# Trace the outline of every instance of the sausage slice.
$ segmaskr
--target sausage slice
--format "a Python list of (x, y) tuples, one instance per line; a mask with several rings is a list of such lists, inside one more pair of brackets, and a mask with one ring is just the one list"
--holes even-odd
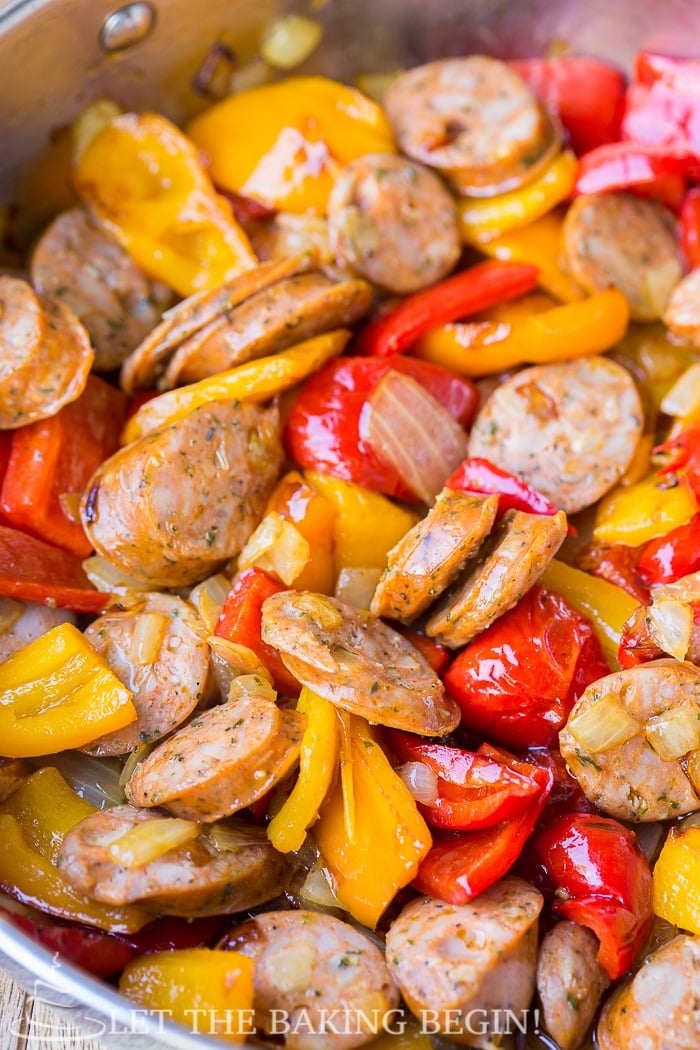
[(560, 508), (571, 514), (593, 504), (620, 480), (633, 458), (643, 427), (643, 412), (638, 392), (631, 376), (621, 365), (600, 355), (571, 361), (536, 366), (522, 370), (495, 389), (478, 414), (470, 435), (469, 455), (486, 458), (523, 478)]
[(221, 947), (239, 952), (254, 960), (254, 1005), (257, 1027), (270, 1034), (275, 1033), (275, 1018), (284, 1017), (290, 1026), (284, 1042), (288, 1050), (349, 1050), (370, 1041), (381, 1029), (386, 1014), (397, 1006), (399, 995), (392, 976), (380, 951), (372, 941), (357, 929), (328, 914), (301, 911), (270, 911), (258, 915), (228, 933)]
[(408, 70), (393, 81), (386, 94), (384, 106), (402, 151), (415, 160), (443, 171), (458, 193), (476, 196), (491, 196), (527, 183), (537, 176), (559, 147), (560, 136), (550, 117), (518, 74), (503, 62), (486, 56), (472, 55), (437, 61)]
[(566, 515), (561, 511), (552, 516), (510, 510), (506, 513), (483, 551), (475, 568), (469, 570), (463, 583), (457, 585), (456, 592), (447, 594), (437, 607), (426, 624), (426, 633), (448, 647), (455, 648), (465, 645), (516, 604), (535, 583), (561, 546), (567, 531)]
[(672, 333), (682, 341), (692, 346), (697, 346), (700, 341), (700, 268), (692, 271), (680, 280), (671, 293), (670, 297), (663, 314), (663, 321)]
[(279, 416), (276, 406), (264, 409), (256, 405), (221, 401), (200, 406), (182, 419), (154, 430), (108, 458), (92, 477), (82, 501), (81, 514), (84, 527), (97, 551), (128, 575), (171, 589), (203, 579), (240, 551), (262, 517), (269, 496), (279, 474), (283, 455), (280, 440)]
[[(289, 872), (287, 862), (255, 828), (240, 821), (222, 825), (227, 848), (218, 847), (216, 837), (204, 830), (194, 839), (138, 867), (125, 867), (110, 857), (109, 846), (138, 825), (168, 818), (165, 812), (122, 805), (89, 815), (72, 828), (63, 840), (58, 859), (58, 868), (73, 888), (97, 901), (117, 905), (139, 901), (155, 912), (191, 918), (219, 914), (230, 914), (254, 907), (271, 899), (280, 891)], [(229, 847), (228, 840), (238, 843)]]
[(540, 947), (536, 977), (537, 989), (544, 1015), (544, 1026), (562, 1050), (576, 1050), (584, 1041), (603, 994), (611, 981), (597, 959), (599, 943), (592, 931), (575, 923), (564, 921), (556, 924), (545, 936)]
[[(684, 710), (690, 715), (691, 722), (700, 717), (700, 668), (668, 658), (658, 660), (611, 674), (590, 685), (575, 704), (559, 737), (561, 754), (589, 800), (605, 812), (621, 820), (648, 822), (673, 818), (700, 809), (700, 799), (684, 771), (684, 756), (671, 760), (663, 759), (652, 746), (653, 730), (660, 716)], [(600, 751), (592, 750), (577, 734), (583, 731), (576, 721), (601, 702), (600, 717), (611, 702), (629, 717), (627, 728), (623, 725), (625, 739)], [(619, 717), (609, 720), (614, 727), (621, 721)]]
[(613, 192), (577, 198), (569, 208), (564, 223), (564, 250), (570, 273), (587, 292), (600, 292), (612, 286), (619, 289), (628, 300), (632, 318), (639, 321), (653, 321), (662, 316), (673, 288), (681, 279), (683, 271), (675, 233), (673, 215), (659, 203), (630, 194)]
[(459, 711), (455, 703), (446, 696), (441, 681), (422, 655), (407, 639), (370, 615), (326, 596), (307, 592), (283, 591), (264, 601), (262, 612), (262, 634), (264, 641), (278, 649), (287, 668), (304, 685), (343, 709), (366, 718), (372, 723), (403, 729), (422, 735), (445, 735), (459, 723)]
[(119, 244), (94, 226), (83, 208), (74, 208), (60, 214), (43, 233), (34, 251), (31, 262), (31, 280), (39, 294), (58, 298), (70, 308), (87, 328), (95, 351), (95, 368), (105, 370), (116, 368), (159, 322), (163, 310), (172, 303), (173, 296), (165, 286), (150, 280)]
[(425, 167), (393, 154), (369, 154), (352, 161), (337, 178), (329, 199), (328, 214), (330, 243), (336, 259), (353, 271), (383, 289), (398, 294), (408, 294), (433, 284), (449, 273), (458, 261), (461, 250), (455, 203), (438, 176)]
[(542, 895), (532, 886), (519, 878), (509, 876), (499, 881), (465, 905), (453, 905), (428, 897), (421, 897), (409, 903), (391, 926), (386, 937), (387, 961), (408, 1006), (419, 1017), (437, 1017), (441, 1031), (469, 1044), (486, 1045), (476, 1039), (498, 1034), (498, 1019), (508, 1010), (521, 1014), (529, 1007), (534, 992), (537, 948), (537, 922), (543, 903)]
[(599, 1050), (695, 1050), (700, 1038), (700, 938), (681, 934), (657, 950), (647, 958), (630, 983), (622, 988), (605, 1004), (596, 1033)]
[(255, 294), (217, 318), (179, 346), (170, 360), (159, 383), (161, 389), (171, 389), (177, 385), (196, 381), (266, 355), (276, 353), (304, 340), (340, 327), (351, 327), (367, 313), (372, 301), (371, 289), (366, 282), (356, 279), (335, 281), (318, 271), (286, 278)]
[(147, 594), (136, 609), (111, 610), (91, 623), (84, 632), (94, 650), (103, 657), (116, 675), (132, 692), (132, 699), (137, 711), (137, 720), (125, 728), (94, 740), (82, 750), (98, 756), (120, 755), (131, 751), (144, 742), (158, 740), (183, 723), (193, 711), (207, 696), (210, 685), (210, 668), (207, 632), (194, 609), (179, 597), (161, 594)]
[(462, 493), (444, 488), (426, 516), (411, 529), (388, 554), (388, 564), (378, 584), (370, 606), (371, 614), (410, 622), (428, 607), (454, 580), (491, 530), (498, 508), (498, 497)]
[(125, 788), (128, 800), (137, 806), (162, 806), (175, 815), (190, 820), (212, 822), (232, 814), (256, 801), (287, 774), (298, 758), (307, 717), (292, 710), (283, 710), (266, 698), (249, 695), (225, 703), (199, 715), (189, 725), (177, 731), (137, 766)]

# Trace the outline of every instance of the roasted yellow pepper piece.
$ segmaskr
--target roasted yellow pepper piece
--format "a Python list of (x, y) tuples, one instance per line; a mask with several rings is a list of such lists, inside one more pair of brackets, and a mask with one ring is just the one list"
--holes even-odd
[(333, 534), (336, 572), (349, 568), (385, 568), (389, 551), (419, 519), (419, 515), (395, 504), (385, 496), (356, 484), (314, 470), (304, 470), (304, 476), (309, 484), (319, 492), (334, 506), (336, 513)]
[(629, 546), (639, 546), (672, 530), (687, 523), (698, 511), (697, 500), (691, 488), (676, 476), (664, 476), (655, 472), (635, 484), (616, 487), (601, 500), (597, 510), (593, 538), (598, 543), (606, 545), (619, 543)]
[(276, 512), (285, 520), (292, 522), (309, 544), (310, 556), (307, 565), (290, 584), (296, 589), (325, 594), (333, 594), (335, 575), (333, 556), (333, 530), (337, 511), (328, 499), (308, 485), (298, 471), (291, 471), (282, 478), (273, 492), (268, 503), (267, 512)]
[(541, 583), (559, 594), (577, 610), (590, 619), (608, 662), (614, 670), (620, 669), (617, 657), (623, 625), (638, 608), (639, 603), (623, 589), (608, 581), (554, 559), (540, 578)]
[(629, 319), (629, 307), (625, 296), (616, 289), (609, 289), (583, 300), (540, 310), (542, 296), (527, 297), (515, 304), (503, 304), (487, 312), (473, 322), (455, 323), (439, 326), (421, 338), (412, 351), (418, 356), (464, 375), (475, 377), (501, 372), (520, 365), (569, 360), (609, 349), (624, 336)]
[(579, 163), (573, 153), (565, 150), (557, 156), (537, 179), (520, 188), (489, 198), (465, 198), (458, 203), (458, 218), (461, 237), (467, 243), (479, 245), (496, 237), (526, 226), (540, 218), (569, 197), (574, 188)]
[(253, 1009), (253, 961), (238, 952), (197, 948), (158, 952), (135, 959), (127, 965), (120, 979), (119, 988), (126, 997), (150, 1011), (164, 1011), (166, 1015), (202, 1036), (215, 1036), (240, 1043), (255, 1032)]
[(654, 912), (661, 918), (680, 928), (700, 935), (700, 827), (691, 826), (686, 828), (671, 828), (653, 871)]
[(3, 756), (15, 758), (38, 756), (85, 745), (104, 734), (123, 728), (138, 718), (131, 693), (116, 677), (103, 658), (96, 653), (79, 630), (70, 624), (64, 622), (12, 655), (0, 665), (0, 736)]
[(198, 382), (163, 394), (145, 403), (127, 422), (122, 435), (122, 443), (126, 444), (159, 427), (182, 418), (203, 404), (224, 400), (265, 401), (289, 389), (319, 369), (328, 361), (341, 354), (351, 336), (348, 329), (339, 329), (307, 340), (285, 351), (252, 361)]
[(216, 193), (201, 164), (197, 150), (175, 126), (159, 115), (126, 113), (113, 120), (87, 146), (78, 161), (73, 180), (80, 197), (95, 211), (102, 223), (146, 272), (170, 286), (185, 297), (201, 290), (214, 288), (258, 263), (245, 232), (234, 219), (230, 203)]
[(190, 138), (207, 155), (212, 178), (221, 187), (253, 198), (277, 209), (289, 212), (325, 214), (329, 196), (336, 176), (343, 167), (356, 157), (375, 152), (396, 152), (389, 122), (380, 107), (356, 89), (322, 77), (295, 77), (230, 96), (193, 120), (186, 129)]
[(153, 915), (135, 906), (112, 907), (93, 900), (77, 892), (65, 880), (56, 865), (60, 848), (66, 833), (79, 821), (94, 812), (95, 808), (76, 794), (54, 767), (45, 767), (32, 774), (11, 798), (0, 805), (0, 886), (12, 896), (51, 914), (112, 932), (135, 932), (153, 919)]
[(573, 302), (584, 297), (584, 293), (562, 267), (563, 252), (562, 245), (563, 216), (559, 209), (548, 213), (525, 227), (507, 232), (479, 245), (479, 250), (491, 257), (501, 260), (529, 263), (538, 266), (540, 272), (538, 282), (541, 288), (563, 303)]
[(284, 853), (300, 849), (305, 839), (307, 830), (317, 818), (320, 806), (329, 790), (337, 764), (339, 739), (337, 713), (333, 704), (304, 687), (301, 692), (297, 706), (297, 710), (307, 715), (307, 725), (302, 739), (298, 777), (290, 795), (268, 826), (268, 837), (275, 848)]
[(351, 764), (349, 775), (339, 780), (323, 808), (312, 831), (324, 862), (332, 876), (336, 894), (343, 907), (356, 919), (371, 928), (375, 927), (382, 914), (397, 892), (415, 878), (419, 864), (431, 847), (431, 835), (407, 787), (391, 766), (367, 721), (357, 716), (344, 715), (349, 732)]

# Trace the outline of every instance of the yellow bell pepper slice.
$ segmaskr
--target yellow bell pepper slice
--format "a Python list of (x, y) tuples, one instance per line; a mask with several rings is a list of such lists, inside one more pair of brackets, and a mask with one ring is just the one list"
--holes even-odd
[(32, 774), (14, 794), (0, 806), (0, 887), (14, 897), (51, 914), (112, 932), (135, 932), (155, 917), (144, 909), (131, 905), (119, 907), (107, 906), (79, 893), (64, 879), (56, 865), (61, 845), (66, 834), (76, 823), (96, 811), (94, 807), (77, 795), (54, 767), (45, 767)]
[(458, 202), (458, 219), (461, 238), (468, 244), (479, 245), (505, 233), (527, 226), (547, 213), (570, 196), (574, 189), (578, 167), (577, 159), (571, 151), (564, 151), (557, 155), (538, 178), (522, 187), (490, 198), (467, 198)]
[(307, 725), (302, 738), (298, 777), (290, 795), (268, 826), (268, 836), (272, 844), (279, 852), (286, 853), (300, 849), (305, 839), (307, 830), (316, 820), (320, 807), (328, 792), (337, 766), (339, 745), (339, 731), (336, 710), (333, 704), (304, 687), (301, 692), (297, 706), (297, 710), (307, 715)]
[(431, 847), (431, 835), (406, 785), (392, 768), (382, 749), (374, 732), (364, 718), (348, 715), (352, 769), (351, 773), (353, 800), (353, 836), (349, 835), (346, 825), (343, 780), (339, 779), (314, 826), (313, 833), (325, 864), (332, 876), (336, 894), (343, 907), (356, 919), (372, 929), (397, 892), (415, 878), (419, 864)]
[(661, 851), (653, 871), (653, 906), (655, 914), (676, 926), (700, 936), (700, 828), (695, 825), (684, 828), (672, 828)]
[(120, 979), (119, 990), (129, 999), (150, 1011), (163, 1011), (164, 1015), (184, 1025), (199, 1036), (218, 1036), (233, 1042), (240, 1042), (255, 1034), (253, 1003), (253, 960), (235, 951), (197, 948), (158, 952), (135, 959), (127, 965)]
[(294, 386), (322, 367), (326, 362), (341, 354), (352, 334), (348, 329), (339, 329), (310, 339), (280, 353), (252, 361), (198, 382), (163, 394), (145, 403), (127, 422), (122, 434), (122, 443), (126, 444), (157, 428), (183, 418), (195, 409), (212, 401), (235, 400), (258, 402), (265, 401), (280, 394)]
[(697, 361), (697, 354), (692, 348), (677, 345), (670, 340), (668, 330), (660, 323), (649, 324), (631, 323), (625, 336), (615, 348), (615, 357), (637, 378), (644, 403), (647, 428), (653, 429), (662, 401), (687, 368)]
[(187, 128), (188, 135), (207, 157), (212, 178), (221, 187), (256, 199), (276, 209), (288, 212), (326, 214), (329, 195), (338, 172), (353, 159), (368, 153), (396, 151), (389, 121), (379, 106), (356, 89), (322, 77), (293, 77), (279, 83), (269, 84), (230, 96), (193, 120)]
[(420, 518), (416, 513), (399, 506), (383, 495), (356, 484), (314, 470), (304, 470), (304, 476), (308, 483), (328, 500), (336, 510), (333, 535), (336, 573), (351, 568), (385, 568), (389, 551)]
[(282, 478), (271, 495), (266, 512), (276, 512), (284, 519), (291, 522), (308, 543), (310, 552), (309, 561), (299, 575), (290, 582), (296, 590), (308, 590), (316, 593), (333, 594), (335, 575), (333, 556), (333, 532), (336, 515), (336, 510), (329, 500), (306, 483), (299, 471), (291, 471)]
[(566, 303), (584, 298), (584, 292), (562, 267), (563, 253), (562, 238), (563, 214), (560, 209), (555, 209), (523, 228), (509, 231), (479, 245), (479, 250), (490, 257), (507, 261), (525, 262), (538, 266), (540, 272), (538, 282), (541, 288), (560, 301)]
[(628, 546), (639, 546), (687, 523), (698, 512), (698, 503), (692, 489), (679, 478), (660, 475), (655, 472), (633, 485), (616, 487), (602, 499), (597, 509), (593, 537), (596, 542), (604, 545), (621, 544)]
[[(521, 365), (570, 360), (609, 349), (624, 336), (629, 319), (629, 305), (624, 295), (616, 289), (609, 289), (583, 300), (540, 310), (541, 296), (527, 297), (519, 302), (515, 311), (509, 303), (498, 307), (472, 322), (453, 323), (437, 327), (420, 339), (412, 350), (417, 356), (467, 376), (477, 377), (504, 371)], [(521, 313), (531, 307), (528, 317)]]
[(589, 618), (609, 664), (615, 670), (620, 669), (617, 657), (624, 624), (639, 607), (639, 603), (628, 593), (614, 584), (557, 560), (553, 559), (540, 578), (541, 583), (559, 594), (575, 609)]
[(35, 757), (88, 744), (99, 736), (125, 727), (137, 718), (131, 692), (122, 684), (77, 628), (67, 622), (54, 628), (12, 655), (0, 665), (0, 734), (3, 755), (14, 758)]
[(170, 286), (185, 297), (198, 291), (214, 288), (258, 263), (246, 234), (233, 217), (230, 203), (216, 193), (203, 168), (196, 148), (174, 125), (159, 115), (126, 113), (113, 120), (87, 146), (78, 161), (73, 182), (80, 197), (94, 210), (103, 224), (147, 273)]

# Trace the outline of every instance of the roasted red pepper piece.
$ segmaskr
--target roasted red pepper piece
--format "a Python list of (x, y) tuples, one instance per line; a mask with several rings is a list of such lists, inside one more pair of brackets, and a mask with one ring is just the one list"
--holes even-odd
[(696, 157), (700, 156), (700, 64), (695, 60), (662, 55), (651, 52), (642, 52), (637, 55), (634, 66), (634, 79), (628, 88), (623, 125), (624, 137), (655, 146), (673, 147), (688, 152)]
[(437, 775), (437, 799), (431, 804), (419, 803), (419, 808), (426, 821), (434, 827), (455, 830), (473, 830), (493, 826), (524, 811), (538, 794), (540, 787), (536, 778), (527, 776), (496, 759), (486, 757), (480, 754), (442, 744), (429, 743), (399, 731), (391, 731), (387, 734), (391, 751), (400, 762), (416, 762), (424, 764)]
[(219, 937), (231, 923), (231, 917), (225, 915), (198, 918), (194, 920), (170, 916), (157, 919), (135, 933), (114, 935), (114, 937), (129, 946), (135, 952), (140, 955), (156, 952), (177, 950), (200, 947)]
[(121, 391), (91, 374), (82, 395), (53, 416), (13, 431), (11, 452), (0, 498), (3, 514), (10, 524), (76, 555), (87, 558), (93, 548), (79, 521), (69, 519), (62, 507), (60, 497), (65, 494), (81, 495), (93, 473), (118, 448), (120, 434), (126, 417), (127, 399)]
[(522, 77), (544, 105), (557, 115), (568, 134), (571, 145), (578, 155), (596, 147), (619, 139), (625, 99), (625, 76), (619, 69), (600, 60), (581, 56), (562, 56), (558, 57), (515, 60), (508, 63)]
[(15, 926), (22, 930), (49, 950), (60, 955), (98, 977), (107, 978), (119, 973), (135, 955), (135, 948), (121, 938), (96, 929), (64, 921), (44, 914), (33, 908), (13, 901), (10, 908), (0, 907), (0, 914)]
[(433, 328), (452, 322), (489, 308), (501, 302), (518, 297), (534, 289), (538, 279), (538, 267), (522, 263), (488, 261), (471, 267), (405, 299), (391, 311), (363, 328), (354, 344), (354, 352), (382, 357), (402, 353)]
[(544, 496), (522, 479), (497, 466), (485, 458), (473, 457), (465, 460), (449, 479), (445, 482), (445, 486), (458, 491), (499, 496), (499, 513), (503, 513), (509, 509), (552, 516), (559, 510)]
[(686, 194), (681, 205), (679, 216), (679, 235), (681, 246), (688, 268), (693, 269), (700, 266), (700, 187), (692, 187)]
[(648, 936), (652, 921), (652, 876), (649, 864), (634, 834), (613, 818), (578, 813), (561, 816), (533, 836), (528, 852), (538, 866), (538, 883), (554, 893), (553, 909), (565, 918), (591, 928), (600, 941), (598, 959), (612, 980), (618, 978), (635, 962)]
[(290, 458), (301, 466), (317, 470), (409, 502), (416, 502), (415, 496), (393, 468), (383, 464), (362, 436), (362, 417), (369, 395), (382, 377), (391, 369), (407, 374), (417, 381), (443, 405), (466, 429), (470, 424), (478, 403), (478, 394), (473, 382), (428, 362), (396, 355), (386, 358), (343, 357), (330, 362), (305, 383), (289, 414), (284, 432), (284, 442)]
[(649, 586), (659, 583), (669, 583), (700, 569), (700, 512), (686, 524), (673, 529), (665, 535), (649, 542), (643, 548), (638, 561), (638, 571), (643, 582)]
[(577, 194), (593, 194), (617, 190), (629, 190), (655, 197), (668, 206), (675, 209), (679, 207), (685, 193), (685, 180), (696, 166), (686, 152), (664, 147), (645, 145), (638, 142), (619, 142), (601, 146), (584, 155), (580, 160), (576, 189)]
[(674, 437), (655, 447), (652, 453), (656, 456), (663, 454), (668, 455), (668, 460), (658, 473), (665, 474), (682, 471), (685, 478), (700, 501), (700, 425), (694, 425), (682, 431)]
[(288, 588), (263, 570), (253, 566), (239, 575), (228, 594), (214, 632), (217, 636), (251, 649), (271, 673), (276, 689), (285, 696), (297, 696), (300, 689), (299, 683), (286, 668), (277, 650), (263, 641), (261, 635), (262, 605), (267, 598)]
[(522, 756), (523, 760), (551, 771), (554, 779), (552, 788), (549, 794), (539, 824), (545, 825), (557, 816), (576, 812), (599, 813), (598, 809), (584, 794), (578, 781), (570, 773), (562, 756), (558, 749), (540, 748), (530, 748)]
[(538, 585), (529, 591), (521, 601), (457, 655), (444, 677), (446, 688), (460, 706), (463, 726), (504, 744), (517, 747), (547, 746), (554, 741), (576, 700), (590, 683), (610, 672), (591, 623), (560, 596)]
[(417, 890), (452, 904), (464, 904), (505, 875), (519, 857), (541, 814), (554, 780), (551, 770), (535, 767), (495, 750), (489, 752), (481, 747), (480, 751), (490, 758), (493, 753), (501, 762), (506, 758), (510, 767), (533, 778), (538, 785), (538, 793), (523, 812), (493, 827), (470, 832), (459, 832), (446, 833), (439, 837), (421, 864), (413, 885)]
[(576, 562), (577, 567), (591, 574), (606, 580), (624, 590), (644, 606), (650, 602), (649, 590), (639, 580), (637, 565), (641, 549), (619, 544), (604, 546), (592, 544), (584, 549), (579, 555)]
[(646, 608), (641, 605), (630, 618), (624, 623), (618, 649), (618, 661), (621, 668), (626, 669), (664, 656), (663, 650), (656, 643), (652, 636)]
[(61, 550), (13, 528), (0, 525), (0, 596), (65, 608), (78, 612), (96, 614), (104, 610), (110, 601), (111, 595), (93, 589), (82, 567), (81, 559), (67, 551)]

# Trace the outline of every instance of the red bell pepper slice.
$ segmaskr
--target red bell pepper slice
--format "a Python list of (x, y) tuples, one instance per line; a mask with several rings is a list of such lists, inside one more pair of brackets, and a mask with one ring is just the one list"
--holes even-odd
[(528, 748), (522, 755), (523, 760), (551, 771), (554, 779), (552, 788), (547, 798), (539, 823), (545, 825), (558, 816), (575, 812), (598, 813), (598, 809), (585, 795), (578, 781), (569, 771), (559, 749), (539, 748)]
[(486, 757), (478, 753), (435, 743), (429, 743), (397, 730), (387, 734), (391, 750), (400, 762), (419, 762), (436, 773), (438, 786), (436, 800), (431, 803), (419, 803), (420, 812), (433, 827), (454, 830), (473, 830), (493, 826), (522, 812), (529, 806), (540, 789), (537, 779), (517, 771), (496, 759)]
[(700, 63), (695, 59), (672, 57), (649, 52), (642, 52), (637, 55), (634, 66), (634, 79), (627, 92), (626, 109), (623, 121), (623, 136), (652, 145), (679, 147), (696, 156), (700, 156)]
[(169, 916), (157, 919), (136, 932), (112, 935), (117, 939), (123, 942), (140, 955), (158, 952), (193, 948), (205, 945), (221, 935), (231, 922), (230, 915), (217, 915), (191, 919)]
[(589, 620), (569, 605), (561, 596), (536, 584), (513, 609), (506, 613), (458, 654), (444, 676), (446, 688), (460, 706), (463, 726), (504, 744), (516, 747), (547, 746), (554, 742), (575, 702), (588, 685), (609, 673), (609, 668)]
[(538, 270), (535, 266), (520, 263), (489, 261), (471, 267), (405, 299), (391, 311), (367, 325), (360, 331), (353, 348), (358, 353), (382, 357), (401, 353), (409, 348), (422, 336), (438, 326), (452, 322), (489, 308), (501, 302), (518, 297), (532, 290), (537, 284)]
[(655, 197), (671, 208), (678, 209), (685, 194), (685, 180), (692, 172), (695, 166), (692, 157), (685, 151), (634, 142), (619, 142), (600, 146), (581, 157), (575, 192), (586, 195), (618, 190), (628, 190)]
[(393, 468), (383, 463), (362, 436), (362, 421), (369, 395), (383, 376), (391, 369), (410, 375), (439, 401), (461, 425), (467, 428), (470, 424), (478, 403), (477, 389), (472, 382), (434, 364), (417, 359), (397, 355), (386, 358), (342, 357), (330, 362), (306, 381), (291, 409), (284, 429), (284, 443), (290, 459), (304, 467), (318, 470), (381, 492), (392, 497), (415, 503), (417, 498)]
[[(520, 772), (527, 769), (538, 785), (539, 791), (526, 809), (519, 814), (493, 827), (470, 832), (449, 832), (439, 837), (421, 864), (416, 878), (412, 884), (418, 891), (456, 905), (467, 903), (507, 873), (519, 857), (541, 814), (555, 778), (550, 770), (531, 766), (506, 755), (510, 767)], [(493, 750), (499, 761), (503, 761), (503, 753)], [(491, 757), (483, 747), (479, 751)]]
[(643, 605), (649, 604), (650, 600), (649, 589), (640, 581), (637, 564), (640, 554), (640, 548), (617, 544), (606, 546), (591, 544), (579, 553), (577, 560), (577, 566), (592, 575), (602, 578), (624, 590)]
[(653, 453), (656, 457), (663, 454), (668, 455), (668, 460), (658, 472), (662, 474), (668, 474), (682, 471), (688, 483), (699, 500), (700, 498), (700, 424), (689, 427), (670, 439), (654, 448)]
[(692, 187), (686, 194), (681, 205), (679, 216), (679, 235), (681, 246), (688, 268), (693, 269), (700, 266), (700, 187)]
[(623, 625), (617, 655), (621, 669), (627, 669), (660, 658), (665, 655), (652, 636), (650, 628), (650, 623), (646, 614), (646, 608), (642, 606), (631, 615)]
[(646, 941), (652, 924), (652, 876), (649, 863), (634, 834), (613, 818), (577, 813), (562, 816), (537, 832), (530, 845), (529, 854), (539, 864), (538, 880), (544, 888), (554, 892), (553, 909), (564, 917), (592, 929), (600, 941), (598, 959), (612, 980), (618, 978), (634, 963)]
[(214, 632), (216, 636), (247, 647), (255, 653), (272, 675), (276, 689), (285, 696), (298, 696), (300, 684), (286, 668), (277, 650), (262, 640), (262, 604), (269, 597), (288, 588), (262, 569), (252, 567), (241, 573), (237, 578), (226, 598)]
[(31, 907), (12, 901), (10, 908), (0, 905), (0, 914), (14, 926), (22, 930), (53, 953), (58, 954), (100, 978), (108, 978), (120, 972), (134, 957), (135, 949), (119, 937), (96, 929), (65, 921), (46, 915)]
[(552, 516), (557, 513), (557, 508), (543, 495), (523, 480), (483, 458), (473, 457), (465, 459), (445, 484), (451, 489), (468, 493), (493, 494), (499, 495), (499, 514), (511, 509), (537, 514)]
[(665, 535), (651, 541), (643, 547), (638, 563), (638, 571), (643, 582), (649, 586), (660, 583), (670, 583), (686, 575), (700, 570), (700, 512), (686, 524), (673, 529)]
[(65, 608), (82, 613), (97, 614), (103, 611), (111, 600), (111, 595), (94, 589), (84, 572), (80, 558), (10, 527), (0, 525), (0, 596)]
[(566, 130), (572, 147), (577, 154), (582, 154), (596, 147), (619, 139), (625, 99), (625, 76), (619, 69), (600, 60), (581, 56), (556, 57), (515, 60), (508, 63), (526, 82), (541, 102), (557, 116)]
[(11, 525), (84, 558), (92, 552), (92, 545), (79, 522), (68, 518), (59, 499), (64, 494), (81, 494), (95, 471), (119, 446), (119, 437), (126, 416), (127, 400), (123, 393), (92, 374), (81, 396), (50, 418), (19, 428), (13, 432), (10, 457), (0, 497), (3, 514)]

